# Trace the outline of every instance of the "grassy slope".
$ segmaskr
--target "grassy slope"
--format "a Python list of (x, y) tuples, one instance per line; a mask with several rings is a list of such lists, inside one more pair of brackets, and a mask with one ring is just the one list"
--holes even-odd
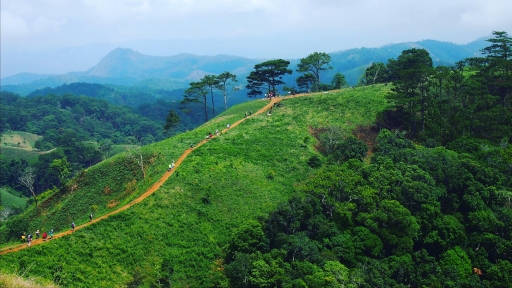
[(22, 197), (12, 194), (9, 190), (9, 188), (4, 187), (0, 187), (0, 194), (1, 202), (4, 207), (19, 208), (24, 208), (26, 205), (27, 199), (26, 197)]
[(33, 149), (35, 141), (42, 139), (42, 136), (25, 132), (15, 131), (9, 131), (1, 135), (0, 154), (8, 160), (17, 160), (22, 158), (26, 159), (29, 163), (33, 163), (37, 161), (39, 154)]
[(37, 161), (40, 154), (38, 152), (34, 151), (30, 151), (23, 149), (13, 147), (9, 147), (3, 146), (1, 147), (0, 148), (0, 155), (1, 155), (6, 158), (5, 159), (9, 161), (14, 160), (24, 159), (28, 161), (28, 163), (33, 164)]
[(36, 141), (41, 139), (44, 137), (34, 134), (25, 132), (15, 131), (8, 131), (8, 132), (1, 134), (1, 145), (6, 146), (17, 147), (28, 150), (32, 150)]
[[(31, 273), (51, 280), (59, 270), (60, 283), (89, 286), (121, 285), (137, 279), (147, 283), (148, 279), (158, 279), (164, 260), (173, 268), (172, 282), (177, 286), (207, 287), (218, 268), (215, 261), (221, 258), (222, 248), (227, 242), (232, 230), (245, 220), (267, 215), (279, 203), (287, 200), (294, 192), (294, 184), (308, 177), (314, 171), (305, 164), (309, 158), (317, 153), (313, 150), (314, 141), (309, 141), (308, 146), (304, 145), (304, 139), (310, 137), (307, 127), (340, 124), (349, 128), (359, 124), (370, 124), (375, 117), (375, 113), (384, 107), (386, 88), (382, 86), (347, 89), (340, 93), (331, 93), (287, 100), (269, 117), (263, 114), (248, 120), (219, 138), (214, 139), (191, 154), (161, 189), (140, 204), (97, 224), (76, 232), (72, 236), (63, 238), (15, 253), (3, 255), (0, 259), (0, 268), (9, 271), (23, 269), (33, 261), (45, 263), (31, 269)], [(125, 199), (133, 198), (158, 179), (170, 161), (177, 158), (186, 147), (204, 137), (208, 132), (223, 128), (228, 123), (232, 123), (248, 110), (256, 111), (258, 106), (262, 107), (266, 102), (253, 101), (238, 105), (195, 130), (149, 146), (144, 148), (152, 155), (156, 155), (145, 180), (138, 182), (137, 190)], [(100, 202), (101, 193), (83, 192), (77, 190), (76, 194), (85, 193), (73, 201), (61, 202), (59, 209), (78, 216), (76, 221), (86, 221), (87, 213), (80, 215), (72, 211), (95, 202)], [(103, 166), (116, 167), (119, 157), (90, 169), (99, 169)], [(59, 226), (69, 225), (64, 216), (60, 216), (58, 220), (48, 220)], [(96, 181), (105, 182), (110, 175), (104, 175)], [(90, 202), (79, 204), (82, 198), (91, 198)]]

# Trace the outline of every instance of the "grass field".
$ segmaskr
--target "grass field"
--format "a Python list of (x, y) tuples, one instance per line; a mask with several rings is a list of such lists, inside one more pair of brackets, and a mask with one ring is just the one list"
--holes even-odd
[[(310, 128), (337, 124), (348, 131), (358, 125), (367, 125), (373, 122), (377, 113), (386, 107), (384, 97), (388, 90), (383, 86), (372, 86), (320, 94), (312, 94), (302, 98), (286, 99), (275, 109), (270, 117), (263, 114), (248, 119), (238, 126), (194, 150), (171, 177), (155, 194), (127, 210), (65, 237), (0, 257), (0, 269), (9, 272), (20, 271), (35, 261), (41, 264), (31, 269), (29, 275), (52, 279), (65, 286), (149, 286), (171, 271), (171, 281), (175, 287), (208, 287), (219, 280), (224, 248), (234, 228), (247, 220), (264, 218), (280, 204), (297, 193), (294, 186), (307, 178), (316, 171), (306, 164), (310, 157), (318, 154), (314, 148), (316, 141), (310, 133)], [(49, 197), (39, 210), (32, 209), (23, 216), (30, 231), (37, 229), (67, 229), (72, 220), (79, 224), (87, 221), (87, 216), (93, 208), (97, 215), (104, 214), (138, 196), (161, 177), (170, 161), (179, 157), (189, 146), (202, 140), (207, 134), (243, 118), (243, 114), (249, 110), (256, 111), (268, 102), (252, 101), (237, 105), (196, 129), (141, 148), (148, 162), (147, 177), (142, 179), (139, 168), (121, 154), (88, 169), (71, 183), (76, 189)], [(119, 203), (110, 208), (114, 200)]]
[(6, 207), (17, 208), (25, 208), (28, 199), (25, 197), (20, 196), (22, 195), (14, 195), (19, 193), (8, 188), (4, 187), (0, 187), (0, 197), (2, 202), (2, 206)]
[(34, 150), (34, 143), (38, 140), (42, 139), (43, 137), (38, 135), (25, 132), (15, 131), (8, 131), (1, 135), (0, 153), (7, 161), (14, 160), (25, 159), (31, 164), (35, 163), (41, 153)]
[(36, 141), (42, 139), (43, 137), (38, 135), (25, 132), (15, 131), (9, 131), (1, 134), (1, 147), (14, 147), (30, 151), (34, 149), (34, 145)]

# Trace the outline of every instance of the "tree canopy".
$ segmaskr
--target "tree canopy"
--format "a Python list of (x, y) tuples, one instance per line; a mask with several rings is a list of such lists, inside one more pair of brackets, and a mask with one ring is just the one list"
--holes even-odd
[(316, 83), (321, 83), (320, 78), (320, 72), (330, 69), (334, 69), (329, 64), (331, 60), (331, 56), (326, 53), (315, 52), (309, 55), (305, 58), (301, 58), (297, 66), (297, 72), (308, 74), (308, 73), (314, 76)]
[(286, 83), (282, 80), (282, 76), (286, 74), (291, 74), (292, 70), (288, 69), (290, 62), (286, 60), (278, 59), (276, 60), (271, 60), (258, 64), (254, 66), (254, 70), (246, 77), (248, 82), (247, 86), (245, 87), (251, 91), (247, 92), (249, 97), (256, 97), (264, 92), (260, 91), (265, 88), (269, 91), (276, 92), (276, 87)]

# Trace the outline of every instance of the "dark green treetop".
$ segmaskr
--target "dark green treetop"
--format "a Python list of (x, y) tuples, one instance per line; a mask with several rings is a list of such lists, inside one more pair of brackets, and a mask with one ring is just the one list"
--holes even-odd
[(256, 96), (262, 94), (261, 90), (266, 85), (269, 91), (276, 91), (276, 86), (284, 84), (284, 81), (282, 81), (282, 76), (286, 74), (291, 74), (292, 70), (288, 69), (290, 62), (286, 60), (280, 59), (271, 60), (255, 65), (254, 69), (247, 78), (248, 83), (246, 86), (247, 89), (250, 89), (249, 93), (249, 97)]

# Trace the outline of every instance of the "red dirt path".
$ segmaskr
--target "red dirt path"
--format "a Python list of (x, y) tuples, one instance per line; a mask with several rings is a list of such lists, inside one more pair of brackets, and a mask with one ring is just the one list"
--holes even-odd
[[(196, 144), (194, 149), (187, 149), (178, 159), (173, 170), (167, 172), (143, 194), (129, 203), (115, 210), (96, 218), (91, 221), (75, 227), (75, 231), (82, 229), (90, 225), (103, 220), (113, 215), (121, 212), (140, 202), (152, 194), (161, 187), (164, 182), (173, 174), (187, 156), (194, 150), (206, 143), (209, 140), (205, 139)], [(298, 94), (293, 96), (281, 97), (275, 97), (265, 106), (250, 116), (239, 120), (230, 125), (230, 127), (223, 130), (220, 132), (225, 133), (237, 126), (245, 120), (252, 117), (263, 113), (269, 110), (273, 104), (285, 99), (293, 98), (311, 94)], [(18, 251), (27, 248), (44, 243), (46, 243), (41, 239), (34, 239), (29, 247), (26, 243), (3, 248), (0, 251), (0, 255)], [(73, 233), (73, 231), (69, 230), (53, 235), (53, 240)], [(218, 136), (213, 136), (214, 138)]]

